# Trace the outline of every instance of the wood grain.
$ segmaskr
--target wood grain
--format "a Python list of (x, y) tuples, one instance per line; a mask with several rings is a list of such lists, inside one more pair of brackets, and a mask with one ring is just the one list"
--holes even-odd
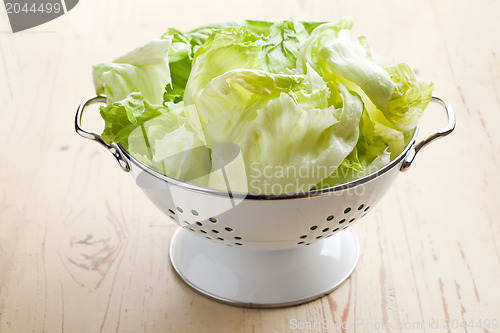
[[(500, 327), (493, 328), (492, 320), (500, 321), (500, 225), (499, 221), (500, 111), (500, 2), (495, 0), (357, 1), (262, 1), (112, 1), (82, 0), (71, 12), (55, 20), (25, 32), (10, 34), (6, 13), (0, 9), (0, 311), (0, 332), (384, 332), (500, 332)], [(355, 272), (338, 290), (318, 300), (301, 306), (269, 310), (235, 308), (206, 299), (187, 287), (174, 273), (169, 261), (168, 246), (175, 228), (139, 191), (130, 176), (120, 171), (112, 157), (100, 147), (77, 136), (73, 129), (74, 111), (81, 100), (93, 94), (90, 65), (106, 61), (143, 42), (161, 35), (169, 25), (187, 29), (206, 23), (247, 18), (332, 20), (348, 14), (357, 18), (355, 31), (369, 35), (370, 43), (378, 52), (408, 61), (423, 79), (435, 82), (435, 94), (449, 100), (456, 110), (458, 125), (453, 135), (422, 150), (409, 172), (400, 175), (394, 186), (365, 220), (353, 226), (360, 240), (361, 257)], [(422, 123), (422, 137), (443, 126), (446, 120), (438, 106), (428, 109)], [(445, 328), (446, 321), (458, 327)], [(459, 326), (464, 321), (470, 326)]]

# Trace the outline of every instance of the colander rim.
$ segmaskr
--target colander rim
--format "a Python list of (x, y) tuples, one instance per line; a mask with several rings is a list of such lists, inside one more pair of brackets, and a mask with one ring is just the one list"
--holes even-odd
[(399, 164), (407, 155), (410, 150), (414, 147), (419, 128), (418, 124), (414, 130), (413, 136), (403, 151), (391, 162), (375, 172), (363, 177), (350, 182), (330, 187), (302, 192), (275, 194), (256, 194), (237, 192), (229, 192), (192, 184), (175, 179), (165, 175), (144, 164), (135, 158), (120, 144), (117, 145), (120, 149), (126, 159), (131, 162), (142, 170), (159, 179), (166, 182), (186, 189), (195, 192), (203, 193), (218, 196), (228, 197), (251, 200), (274, 200), (295, 199), (307, 197), (312, 197), (326, 195), (355, 187), (366, 183), (386, 173)]

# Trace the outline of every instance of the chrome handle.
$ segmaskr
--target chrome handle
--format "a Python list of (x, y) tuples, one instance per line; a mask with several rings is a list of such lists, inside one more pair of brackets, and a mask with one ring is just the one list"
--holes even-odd
[(416, 144), (414, 148), (410, 150), (408, 154), (404, 160), (401, 166), (400, 171), (407, 171), (413, 162), (416, 156), (421, 149), (437, 139), (446, 136), (452, 132), (455, 128), (456, 122), (455, 114), (452, 107), (449, 103), (442, 99), (438, 97), (433, 96), (432, 101), (439, 103), (444, 107), (447, 114), (448, 122), (446, 127), (434, 133), (425, 139)]
[(87, 139), (92, 140), (97, 142), (106, 148), (115, 158), (121, 167), (123, 171), (129, 172), (130, 168), (120, 149), (117, 144), (113, 143), (109, 144), (109, 145), (105, 143), (101, 136), (87, 130), (82, 127), (81, 123), (83, 112), (87, 106), (96, 103), (106, 103), (106, 97), (102, 96), (94, 96), (83, 101), (79, 106), (76, 113), (75, 122), (75, 129), (78, 134), (83, 137)]

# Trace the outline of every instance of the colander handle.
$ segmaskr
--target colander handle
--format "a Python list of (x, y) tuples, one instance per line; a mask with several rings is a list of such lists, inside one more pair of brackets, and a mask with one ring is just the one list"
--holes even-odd
[(115, 158), (121, 167), (123, 171), (129, 172), (130, 168), (119, 147), (114, 143), (109, 144), (105, 143), (101, 136), (98, 135), (83, 128), (81, 123), (84, 110), (88, 106), (95, 103), (106, 103), (106, 96), (94, 96), (83, 101), (79, 106), (76, 113), (75, 120), (75, 129), (78, 134), (83, 137), (97, 142), (109, 150)]
[(448, 122), (446, 127), (430, 135), (430, 136), (416, 144), (414, 148), (410, 150), (408, 154), (404, 160), (401, 166), (400, 171), (407, 171), (410, 167), (419, 151), (426, 146), (435, 140), (442, 137), (446, 136), (452, 132), (455, 128), (456, 121), (455, 114), (452, 107), (449, 103), (442, 99), (438, 97), (433, 96), (431, 101), (441, 104), (444, 108), (447, 114)]

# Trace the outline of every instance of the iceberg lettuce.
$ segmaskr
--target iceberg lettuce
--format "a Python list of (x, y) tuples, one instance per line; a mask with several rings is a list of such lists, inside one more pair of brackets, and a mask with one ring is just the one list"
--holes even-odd
[(104, 141), (120, 143), (137, 159), (167, 176), (204, 186), (221, 189), (229, 176), (233, 178), (231, 190), (256, 194), (294, 193), (343, 184), (380, 170), (403, 151), (431, 97), (433, 85), (419, 80), (409, 65), (403, 62), (382, 62), (369, 47), (365, 36), (356, 35), (351, 29), (354, 23), (353, 18), (343, 18), (336, 22), (305, 22), (290, 20), (276, 22), (250, 20), (207, 25), (185, 32), (171, 27), (163, 36), (131, 51), (111, 62), (93, 66), (93, 75), (96, 92), (107, 96), (108, 104), (100, 109), (106, 125), (102, 135)]

